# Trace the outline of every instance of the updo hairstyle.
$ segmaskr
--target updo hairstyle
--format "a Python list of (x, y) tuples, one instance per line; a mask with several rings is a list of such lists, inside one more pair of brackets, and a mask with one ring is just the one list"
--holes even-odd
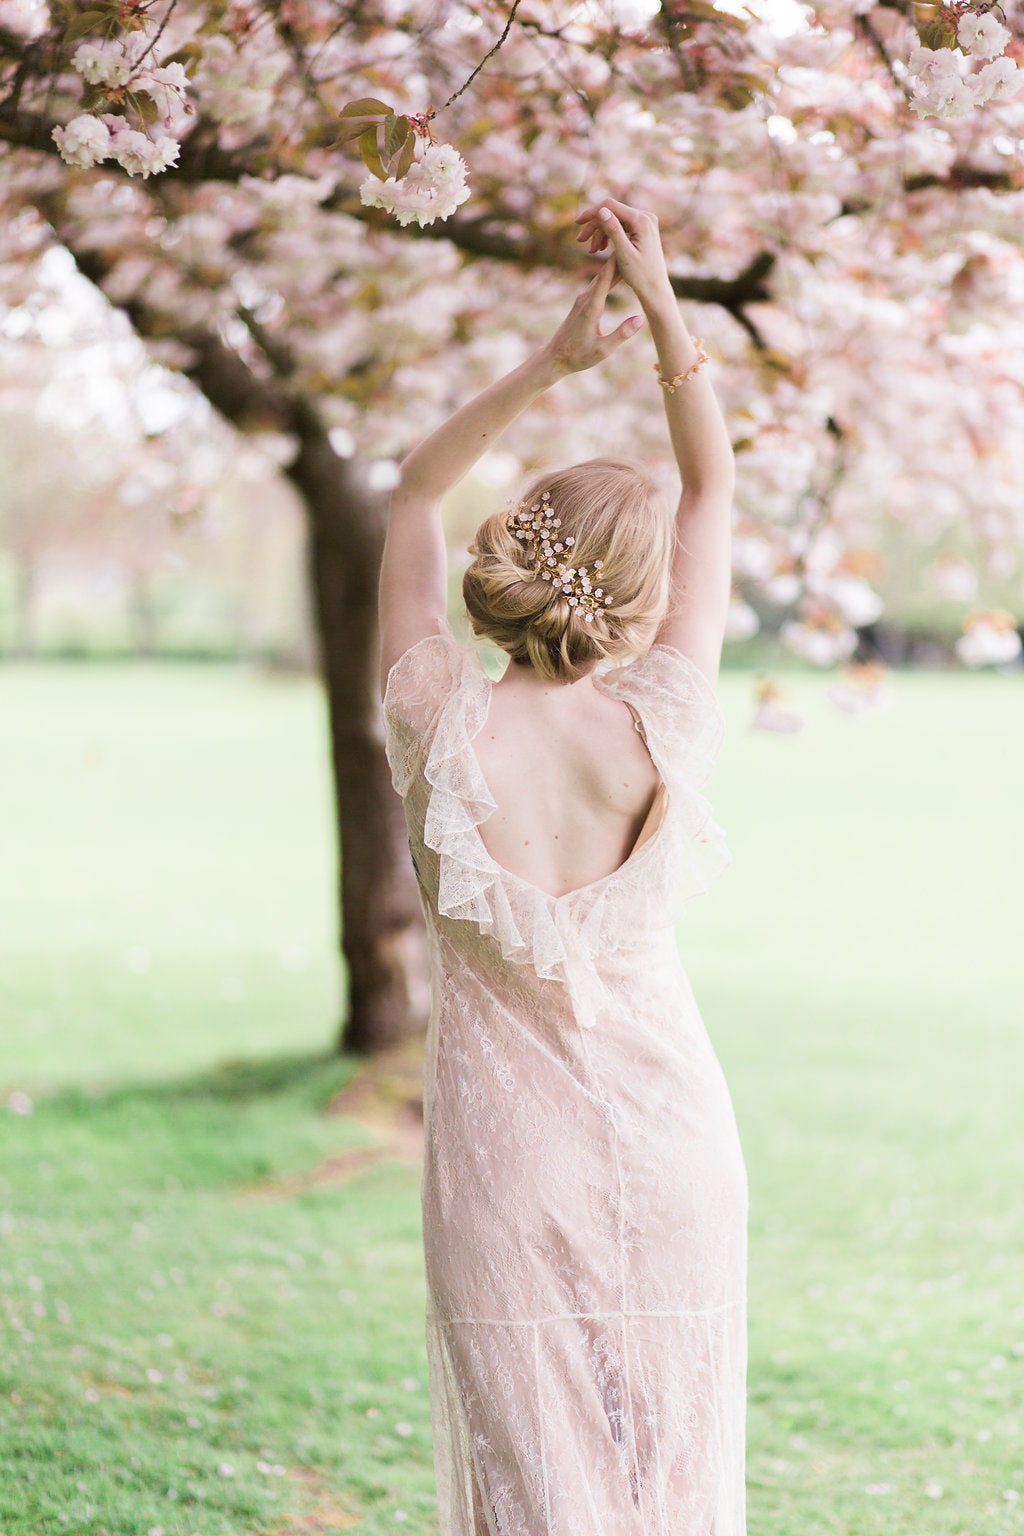
[[(570, 605), (568, 596), (531, 568), (530, 547), (515, 537), (509, 510), (493, 514), (480, 525), (469, 551), (475, 558), (463, 577), (463, 595), (473, 631), (506, 651), (513, 662), (530, 665), (544, 679), (575, 682), (601, 660), (619, 663), (650, 648), (667, 610), (674, 531), (672, 515), (650, 474), (642, 465), (620, 459), (598, 458), (538, 478), (528, 487), (520, 506), (533, 507), (547, 491), (552, 512), (560, 520), (556, 537), (573, 541), (558, 558), (568, 566), (588, 568), (592, 582), (613, 600), (607, 606), (602, 599), (587, 622), (582, 607)], [(600, 562), (599, 575), (593, 576), (595, 562)]]

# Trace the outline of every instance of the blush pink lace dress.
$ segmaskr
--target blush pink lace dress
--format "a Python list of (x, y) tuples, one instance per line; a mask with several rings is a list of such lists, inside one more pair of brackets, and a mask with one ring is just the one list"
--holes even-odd
[(744, 1529), (746, 1178), (730, 1097), (677, 952), (674, 924), (686, 899), (705, 890), (730, 862), (723, 836), (699, 792), (721, 743), (722, 719), (711, 685), (687, 658), (663, 645), (597, 681), (598, 688), (634, 707), (661, 778), (657, 828), (613, 874), (556, 899), (506, 871), (488, 855), (478, 829), (495, 807), (473, 749), (488, 712), (491, 685), (474, 648), (444, 632), (412, 647), (391, 670), (385, 701), (386, 742), (396, 788), (403, 798), (431, 947), (433, 992), (425, 1075), (426, 1150), (422, 1184), (431, 1403), (441, 1536), (742, 1536)]

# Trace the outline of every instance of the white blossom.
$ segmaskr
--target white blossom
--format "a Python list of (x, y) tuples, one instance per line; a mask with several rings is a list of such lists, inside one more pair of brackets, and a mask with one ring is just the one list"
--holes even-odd
[(974, 106), (973, 92), (961, 75), (960, 68), (963, 56), (953, 50), (945, 48), (934, 50), (921, 46), (913, 48), (908, 61), (908, 68), (912, 86), (911, 105), (918, 115), (951, 116), (965, 116)]
[(972, 601), (977, 594), (978, 578), (976, 570), (963, 558), (951, 553), (939, 556), (928, 571), (929, 580), (935, 591), (950, 601), (966, 603)]
[(795, 654), (817, 666), (827, 667), (850, 656), (857, 645), (857, 637), (853, 630), (840, 624), (824, 626), (812, 622), (795, 620), (784, 623), (779, 634), (785, 645)]
[(162, 115), (167, 116), (183, 102), (189, 85), (189, 80), (183, 65), (177, 62), (173, 62), (169, 65), (142, 70), (134, 83), (136, 89), (145, 93), (152, 99)]
[(972, 83), (962, 77), (960, 71), (963, 55), (951, 49), (932, 50), (925, 47), (917, 47), (910, 54), (908, 65), (913, 87), (911, 106), (919, 116), (933, 116), (950, 118), (966, 116), (976, 104)]
[(860, 627), (875, 622), (882, 614), (884, 607), (882, 599), (865, 579), (846, 573), (837, 573), (822, 584), (824, 590), (847, 623), (855, 627)]
[(39, 36), (46, 31), (49, 20), (47, 7), (43, 0), (0, 0), (0, 25), (26, 39), (31, 39)]
[(154, 140), (144, 133), (130, 128), (124, 128), (114, 133), (110, 153), (129, 175), (140, 175), (145, 178), (176, 163), (180, 150), (180, 143), (174, 138), (166, 134)]
[(967, 12), (960, 19), (957, 31), (957, 39), (964, 52), (976, 58), (991, 60), (998, 58), (1003, 52), (1010, 39), (1010, 33), (991, 13), (981, 14)]
[(381, 208), (395, 215), (400, 225), (404, 226), (414, 221), (422, 226), (449, 217), (470, 195), (466, 180), (466, 166), (460, 154), (450, 144), (430, 145), (420, 161), (414, 162), (406, 176), (399, 180), (390, 177), (384, 182), (373, 176), (368, 177), (359, 189), (363, 205)]
[(965, 634), (956, 642), (956, 652), (962, 662), (969, 667), (1006, 664), (1015, 660), (1021, 652), (1021, 640), (1010, 615), (999, 611), (970, 616), (964, 623)]
[(731, 600), (727, 613), (725, 627), (725, 639), (732, 641), (748, 640), (760, 630), (760, 621), (754, 609), (740, 598), (735, 597)]
[(972, 82), (976, 104), (981, 105), (988, 101), (1004, 99), (1015, 95), (1019, 89), (1020, 79), (1016, 64), (1013, 59), (1004, 56), (998, 58), (987, 64), (973, 77)]
[(923, 46), (917, 46), (911, 51), (908, 61), (908, 68), (911, 75), (918, 79), (940, 79), (960, 75), (960, 58), (952, 49), (944, 48), (933, 50)]
[(82, 113), (75, 117), (64, 127), (54, 127), (52, 136), (64, 161), (69, 165), (89, 168), (110, 155), (112, 138), (109, 128), (101, 120), (89, 113)]
[(131, 61), (122, 49), (101, 43), (82, 42), (73, 56), (72, 65), (87, 83), (95, 85), (118, 86), (126, 84), (130, 78), (132, 66)]

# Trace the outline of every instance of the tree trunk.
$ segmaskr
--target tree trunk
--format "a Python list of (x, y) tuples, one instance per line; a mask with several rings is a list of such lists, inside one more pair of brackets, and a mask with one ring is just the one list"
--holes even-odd
[(340, 459), (317, 424), (300, 433), (300, 451), (287, 472), (302, 496), (307, 513), (309, 571), (329, 714), (335, 799), (339, 831), (341, 947), (348, 974), (348, 1009), (338, 1048), (356, 1052), (376, 1052), (394, 1044), (424, 1026), (426, 957), (421, 914), (408, 853), (404, 813), (392, 786), (383, 746), (377, 678), (377, 588), (384, 531), (385, 498), (368, 487), (356, 461)]
[[(392, 787), (383, 747), (377, 679), (376, 598), (385, 523), (385, 498), (368, 487), (357, 463), (337, 456), (313, 401), (288, 387), (294, 369), (286, 347), (258, 339), (271, 373), (257, 371), (218, 334), (199, 325), (175, 326), (174, 318), (152, 308), (139, 293), (119, 303), (141, 337), (175, 336), (192, 354), (183, 370), (224, 418), (241, 431), (268, 427), (296, 435), (300, 450), (285, 471), (302, 498), (307, 520), (309, 572), (322, 673), (328, 700), (339, 853), (341, 952), (347, 968), (348, 1006), (338, 1048), (366, 1054), (385, 1049), (423, 1027), (426, 1017), (426, 949), (422, 917), (408, 853), (403, 809)], [(73, 228), (68, 228), (62, 198), (42, 191), (35, 203), (71, 252), (81, 272), (100, 287), (112, 266), (106, 253), (94, 247), (82, 249)]]

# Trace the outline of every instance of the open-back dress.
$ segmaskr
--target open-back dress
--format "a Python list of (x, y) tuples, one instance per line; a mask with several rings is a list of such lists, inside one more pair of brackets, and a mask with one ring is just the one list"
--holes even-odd
[(397, 791), (402, 795), (429, 938), (433, 984), (424, 1083), (426, 1143), (422, 1185), (431, 1407), (441, 1536), (743, 1536), (747, 1181), (730, 1098), (677, 951), (674, 925), (687, 898), (704, 891), (730, 862), (723, 835), (699, 791), (713, 764), (724, 727), (714, 691), (697, 667), (673, 648), (657, 645), (638, 660), (594, 678), (599, 690), (630, 705), (662, 781), (648, 823), (628, 859), (613, 873), (556, 899), (506, 870), (488, 854), (478, 828), (496, 808), (473, 749), (489, 708), (491, 684), (472, 643), (460, 644), (446, 628), (409, 649), (391, 669), (385, 700), (386, 745)]

